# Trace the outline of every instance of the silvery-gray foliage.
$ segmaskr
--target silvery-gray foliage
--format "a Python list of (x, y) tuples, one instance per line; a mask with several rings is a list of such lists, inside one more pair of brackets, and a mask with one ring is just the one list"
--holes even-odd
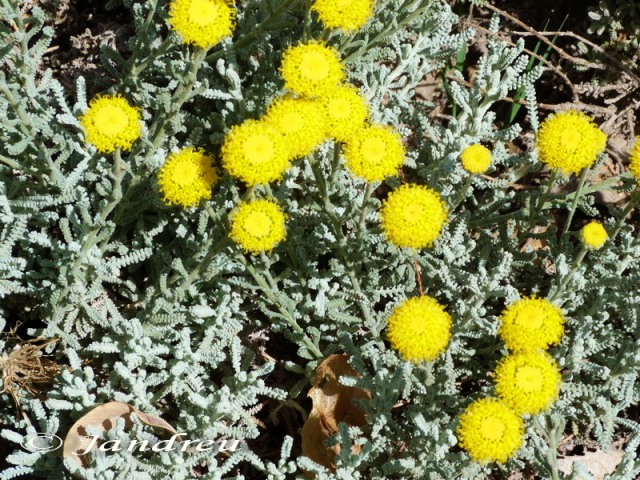
[[(631, 432), (623, 461), (611, 479), (633, 479), (640, 474), (636, 453), (640, 426), (625, 417), (625, 410), (638, 401), (640, 248), (633, 227), (623, 224), (616, 239), (573, 268), (580, 246), (575, 234), (559, 238), (551, 209), (571, 208), (573, 191), (548, 196), (537, 224), (549, 227), (536, 235), (546, 248), (533, 249), (524, 244), (532, 209), (539, 203), (540, 189), (512, 188), (519, 180), (541, 172), (534, 152), (514, 153), (511, 144), (524, 128), (538, 130), (535, 83), (542, 69), (530, 67), (521, 42), (512, 47), (491, 39), (470, 80), (453, 68), (448, 85), (458, 113), (447, 120), (430, 116), (433, 104), (416, 99), (415, 89), (425, 77), (436, 75), (474, 36), (471, 30), (458, 31), (458, 18), (444, 2), (432, 0), (379, 0), (374, 20), (351, 37), (333, 33), (328, 41), (341, 50), (350, 81), (360, 86), (371, 105), (374, 120), (395, 126), (407, 140), (406, 179), (435, 187), (452, 208), (448, 224), (434, 247), (416, 253), (389, 245), (381, 233), (376, 212), (388, 191), (402, 182), (392, 177), (372, 191), (345, 171), (331, 143), (324, 144), (313, 161), (299, 160), (280, 183), (256, 189), (255, 195), (275, 197), (288, 214), (287, 240), (269, 255), (247, 256), (227, 240), (227, 215), (245, 192), (230, 178), (224, 177), (209, 203), (184, 211), (162, 204), (153, 176), (169, 152), (190, 144), (216, 152), (230, 126), (261, 115), (283, 86), (276, 70), (283, 49), (306, 35), (321, 36), (321, 25), (306, 13), (302, 0), (248, 0), (238, 5), (238, 26), (234, 37), (211, 50), (201, 64), (167, 27), (165, 0), (109, 1), (107, 7), (125, 6), (133, 11), (136, 32), (125, 53), (103, 46), (101, 60), (113, 93), (121, 93), (143, 109), (143, 136), (123, 158), (100, 154), (85, 143), (78, 119), (89, 103), (84, 78), (78, 78), (74, 90), (65, 89), (51, 72), (37, 69), (53, 35), (42, 10), (34, 6), (26, 22), (16, 1), (3, 0), (0, 9), (0, 119), (0, 326), (3, 331), (19, 319), (29, 325), (28, 335), (60, 338), (54, 354), (63, 371), (44, 400), (22, 398), (28, 422), (14, 416), (9, 396), (2, 396), (1, 439), (14, 445), (2, 480), (28, 475), (49, 479), (163, 478), (238, 478), (242, 465), (273, 479), (293, 478), (308, 470), (321, 478), (387, 478), (474, 479), (488, 476), (493, 468), (472, 462), (455, 444), (456, 417), (473, 398), (493, 393), (490, 373), (505, 350), (496, 335), (497, 318), (505, 305), (526, 294), (556, 295), (568, 316), (568, 335), (552, 353), (564, 370), (564, 387), (551, 414), (528, 420), (526, 442), (513, 461), (492, 471), (496, 476), (529, 464), (551, 479), (555, 446), (566, 427), (609, 448), (615, 432)], [(262, 403), (279, 407), (305, 393), (318, 361), (334, 352), (346, 352), (362, 377), (342, 380), (374, 392), (372, 401), (360, 403), (368, 418), (366, 428), (342, 426), (334, 442), (363, 445), (358, 455), (342, 447), (335, 474), (296, 453), (300, 439), (284, 436), (279, 461), (260, 458), (247, 442), (261, 434), (254, 415)], [(191, 438), (239, 438), (241, 449), (227, 456), (202, 453), (96, 454), (85, 471), (56, 452), (28, 453), (19, 447), (25, 433), (45, 432), (62, 436), (87, 409), (112, 400), (127, 402), (148, 413), (162, 416)], [(453, 336), (447, 352), (435, 362), (417, 366), (401, 360), (384, 340), (385, 321), (400, 300), (419, 294), (416, 268), (426, 292), (444, 304), (454, 319)], [(461, 150), (477, 141), (491, 146), (494, 164), (488, 176), (468, 176), (457, 161)], [(512, 124), (498, 130), (497, 105), (520, 89), (527, 104), (529, 125)], [(136, 421), (132, 429), (118, 428), (102, 433), (103, 439), (156, 439), (158, 432)], [(609, 186), (589, 185), (576, 206), (588, 215), (597, 214), (591, 194)], [(263, 337), (285, 342), (286, 360), (265, 355)], [(276, 369), (286, 371), (287, 381), (275, 386), (271, 376)], [(604, 216), (611, 232), (621, 212), (613, 210)]]

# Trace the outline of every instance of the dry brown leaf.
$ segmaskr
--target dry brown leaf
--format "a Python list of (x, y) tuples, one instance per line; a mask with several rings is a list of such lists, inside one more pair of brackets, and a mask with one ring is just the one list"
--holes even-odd
[(144, 423), (151, 426), (164, 429), (174, 434), (178, 434), (176, 430), (162, 418), (139, 411), (135, 407), (123, 402), (114, 401), (96, 407), (83, 416), (77, 421), (73, 425), (65, 437), (63, 449), (63, 457), (66, 458), (70, 457), (82, 467), (87, 468), (88, 464), (84, 454), (93, 441), (92, 437), (87, 437), (88, 433), (86, 429), (90, 424), (95, 428), (99, 428), (103, 431), (109, 430), (115, 427), (118, 419), (123, 418), (127, 428), (134, 426), (130, 416), (133, 412)]
[(607, 475), (611, 475), (623, 458), (624, 452), (616, 449), (612, 449), (608, 452), (603, 452), (601, 449), (594, 452), (587, 451), (584, 455), (573, 455), (558, 459), (558, 469), (569, 476), (573, 468), (573, 462), (578, 461), (586, 467), (597, 480), (601, 480)]
[[(340, 444), (328, 448), (324, 442), (332, 435), (339, 431), (338, 425), (341, 421), (350, 426), (364, 426), (366, 422), (365, 414), (352, 401), (356, 399), (371, 399), (371, 392), (357, 387), (344, 386), (339, 381), (340, 376), (360, 376), (356, 370), (349, 365), (347, 355), (333, 354), (326, 358), (318, 365), (312, 388), (307, 392), (313, 403), (313, 408), (301, 431), (302, 443), (302, 454), (335, 472), (335, 457), (340, 451)], [(352, 445), (352, 453), (356, 454), (361, 450), (358, 445)]]

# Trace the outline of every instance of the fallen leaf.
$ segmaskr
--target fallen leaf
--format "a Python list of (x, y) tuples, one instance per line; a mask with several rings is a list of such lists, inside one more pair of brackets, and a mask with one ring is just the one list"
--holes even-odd
[[(583, 455), (573, 455), (558, 459), (558, 469), (569, 476), (573, 468), (573, 463), (578, 461), (598, 480), (604, 479), (605, 475), (609, 475), (613, 473), (625, 454), (620, 450), (612, 449), (608, 452), (598, 450), (594, 452), (588, 451)], [(583, 477), (576, 477), (581, 479)]]
[[(327, 439), (339, 431), (338, 425), (341, 421), (350, 426), (364, 426), (366, 422), (365, 414), (352, 401), (356, 399), (371, 399), (371, 392), (360, 388), (342, 385), (339, 381), (340, 376), (348, 376), (359, 377), (358, 372), (349, 365), (347, 355), (333, 354), (326, 358), (318, 365), (312, 388), (307, 392), (313, 403), (313, 408), (301, 431), (302, 443), (302, 454), (335, 472), (335, 457), (340, 451), (340, 445), (328, 447), (324, 444)], [(361, 449), (359, 445), (352, 445), (351, 452), (357, 454)]]
[(123, 402), (114, 401), (103, 404), (91, 410), (74, 423), (65, 438), (63, 448), (63, 457), (72, 459), (81, 466), (85, 468), (89, 466), (84, 454), (93, 441), (93, 437), (87, 437), (88, 433), (86, 428), (90, 425), (103, 431), (109, 430), (115, 427), (118, 419), (123, 418), (127, 428), (131, 428), (133, 424), (130, 413), (134, 413), (144, 424), (164, 429), (174, 434), (178, 434), (176, 430), (162, 418), (139, 411), (135, 407)]

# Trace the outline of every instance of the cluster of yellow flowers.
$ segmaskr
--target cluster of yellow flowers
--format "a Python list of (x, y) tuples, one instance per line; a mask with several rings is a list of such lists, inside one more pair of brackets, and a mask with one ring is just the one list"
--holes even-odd
[(558, 396), (561, 379), (559, 367), (550, 355), (543, 350), (559, 343), (564, 333), (564, 318), (561, 310), (546, 300), (533, 296), (524, 298), (507, 307), (502, 313), (498, 332), (505, 344), (513, 353), (502, 358), (494, 373), (497, 398), (484, 398), (471, 403), (460, 416), (457, 437), (462, 447), (478, 462), (496, 461), (503, 463), (520, 448), (523, 439), (524, 425), (522, 414), (534, 415), (548, 409)]
[[(294, 160), (310, 155), (326, 140), (331, 139), (344, 144), (344, 158), (347, 169), (355, 176), (370, 182), (380, 181), (395, 174), (404, 162), (405, 150), (400, 135), (392, 128), (371, 122), (368, 104), (353, 85), (345, 83), (346, 76), (338, 51), (322, 42), (311, 41), (287, 48), (283, 54), (280, 70), (287, 93), (270, 104), (264, 116), (257, 120), (251, 119), (232, 127), (226, 135), (221, 148), (221, 163), (225, 171), (250, 187), (280, 180)], [(447, 209), (436, 190), (410, 183), (391, 192), (379, 213), (382, 228), (388, 240), (399, 247), (422, 248), (431, 246), (447, 219)], [(164, 202), (184, 208), (194, 207), (211, 197), (211, 188), (221, 178), (213, 165), (214, 157), (198, 148), (188, 147), (169, 155), (158, 173), (158, 186)], [(129, 149), (141, 133), (140, 112), (122, 97), (107, 95), (94, 100), (81, 120), (88, 142), (104, 153)], [(170, 5), (169, 20), (172, 27), (184, 41), (206, 50), (233, 32), (235, 18), (233, 2), (226, 0), (175, 0)], [(361, 27), (372, 14), (374, 1), (348, 1), (326, 2), (314, 1), (313, 7), (327, 27), (351, 30)], [(246, 222), (230, 236), (246, 250), (255, 253), (269, 250), (286, 236), (281, 230), (285, 215), (273, 200), (268, 204), (278, 208), (278, 214), (264, 216), (275, 222), (269, 234), (262, 224), (253, 233), (264, 232), (262, 240), (247, 240), (250, 229), (247, 223), (258, 216), (232, 214), (232, 220)], [(238, 206), (239, 210), (254, 208), (264, 214), (264, 205), (252, 207), (252, 202)]]

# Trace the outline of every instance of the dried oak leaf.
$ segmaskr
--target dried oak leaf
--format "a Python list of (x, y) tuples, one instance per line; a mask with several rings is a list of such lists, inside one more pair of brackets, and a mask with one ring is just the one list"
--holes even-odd
[(167, 422), (159, 417), (145, 413), (126, 403), (117, 401), (112, 401), (96, 407), (87, 413), (74, 423), (65, 437), (63, 449), (63, 457), (66, 458), (70, 457), (81, 466), (85, 468), (89, 466), (84, 454), (92, 441), (92, 437), (87, 437), (88, 434), (86, 428), (90, 425), (104, 431), (115, 428), (118, 419), (123, 418), (127, 428), (134, 426), (130, 416), (133, 412), (144, 423), (151, 426), (161, 428), (175, 434), (178, 432)]
[[(358, 372), (349, 365), (347, 356), (339, 354), (333, 354), (326, 358), (318, 365), (312, 388), (307, 392), (313, 403), (312, 410), (301, 431), (302, 443), (302, 454), (315, 462), (335, 471), (335, 457), (340, 451), (340, 444), (328, 447), (324, 444), (327, 439), (339, 431), (338, 425), (341, 421), (350, 426), (364, 426), (366, 422), (365, 414), (352, 401), (358, 399), (371, 399), (371, 392), (360, 388), (342, 385), (339, 381), (340, 376), (348, 376), (359, 377)], [(357, 454), (361, 449), (359, 445), (352, 445), (351, 452)]]

